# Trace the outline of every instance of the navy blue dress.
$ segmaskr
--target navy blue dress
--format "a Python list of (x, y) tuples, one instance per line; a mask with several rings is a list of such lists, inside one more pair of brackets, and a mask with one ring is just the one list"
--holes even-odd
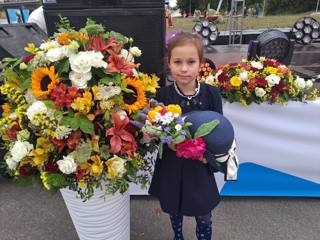
[[(209, 169), (208, 164), (204, 164), (200, 161), (181, 158), (176, 157), (176, 153), (170, 149), (164, 144), (162, 159), (157, 159), (155, 165), (155, 169), (149, 190), (149, 194), (158, 198), (163, 211), (172, 214), (181, 214), (187, 216), (199, 216), (207, 214), (221, 202), (214, 175)], [(195, 110), (209, 110), (218, 112), (222, 114), (222, 102), (220, 93), (218, 89), (206, 84), (201, 84), (199, 94), (189, 101), (184, 97), (180, 96), (176, 91), (173, 85), (161, 88), (157, 93), (156, 99), (166, 105), (173, 104), (179, 104), (182, 108), (183, 114)]]

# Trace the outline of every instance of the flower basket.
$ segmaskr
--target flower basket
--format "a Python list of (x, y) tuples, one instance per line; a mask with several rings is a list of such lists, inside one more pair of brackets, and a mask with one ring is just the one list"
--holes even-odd
[(244, 59), (239, 63), (231, 63), (220, 67), (207, 76), (203, 76), (200, 80), (219, 88), (222, 96), (227, 102), (239, 102), (246, 106), (252, 103), (258, 103), (266, 102), (272, 104), (285, 104), (289, 101), (299, 101), (314, 100), (317, 98), (318, 90), (313, 87), (314, 79), (306, 80), (298, 76), (293, 72), (288, 67), (273, 59), (267, 59), (261, 56), (258, 60), (252, 61)]
[(158, 87), (158, 77), (139, 72), (139, 63), (134, 59), (142, 54), (139, 48), (132, 46), (134, 40), (114, 31), (106, 32), (103, 26), (89, 19), (85, 27), (76, 32), (65, 17), (59, 22), (59, 32), (38, 47), (31, 43), (24, 49), (31, 55), (20, 59), (6, 58), (1, 61), (0, 92), (5, 99), (0, 127), (0, 135), (4, 143), (4, 149), (7, 151), (0, 165), (20, 183), (24, 185), (41, 185), (52, 192), (67, 188), (77, 193), (84, 202), (95, 195), (95, 189), (104, 186), (104, 194), (126, 193), (130, 182), (139, 183), (143, 186), (148, 183), (152, 162), (143, 156), (148, 152), (148, 147), (140, 145), (141, 131), (132, 124), (132, 115), (147, 106), (149, 96), (153, 95)]

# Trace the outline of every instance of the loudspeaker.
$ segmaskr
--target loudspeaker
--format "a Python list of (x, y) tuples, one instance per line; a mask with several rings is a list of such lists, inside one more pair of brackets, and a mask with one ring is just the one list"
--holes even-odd
[(42, 1), (44, 8), (49, 9), (86, 9), (90, 8), (92, 9), (97, 8), (95, 9), (102, 8), (138, 8), (142, 7), (147, 8), (159, 8), (163, 7), (165, 3), (164, 0), (42, 0)]
[(59, 15), (66, 17), (70, 20), (70, 24), (77, 29), (85, 26), (87, 18), (92, 18), (98, 23), (103, 24), (108, 31), (112, 30), (134, 39), (133, 45), (139, 47), (142, 51), (142, 57), (136, 58), (136, 62), (141, 64), (140, 70), (144, 72), (157, 74), (162, 79), (164, 55), (165, 22), (164, 13), (164, 6), (161, 8), (123, 8), (101, 9), (86, 9), (78, 10), (62, 9), (58, 10), (54, 9), (48, 9), (44, 8), (46, 22), (49, 35), (50, 35), (56, 31), (56, 24), (59, 20)]
[(47, 35), (34, 23), (27, 23), (23, 24), (8, 24), (0, 25), (0, 58), (10, 57), (14, 57), (18, 58), (24, 56), (29, 55), (24, 49), (28, 43), (35, 43), (38, 47), (42, 42), (42, 41), (47, 39)]

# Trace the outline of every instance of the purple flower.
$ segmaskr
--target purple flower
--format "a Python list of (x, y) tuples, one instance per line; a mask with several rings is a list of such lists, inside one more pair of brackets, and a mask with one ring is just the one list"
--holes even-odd
[(184, 122), (182, 117), (179, 116), (177, 119), (177, 123), (181, 125), (183, 125)]
[(163, 127), (163, 131), (166, 133), (170, 133), (170, 130), (172, 130), (168, 127)]
[(130, 121), (131, 124), (136, 127), (141, 128), (145, 125), (140, 122), (136, 121)]
[(171, 144), (173, 141), (171, 137), (160, 137), (160, 141), (163, 143)]
[(187, 135), (186, 131), (182, 130), (180, 132), (181, 135), (186, 136)]
[(138, 117), (139, 115), (139, 119), (140, 118), (144, 120), (146, 119), (147, 115), (144, 113), (139, 113)]

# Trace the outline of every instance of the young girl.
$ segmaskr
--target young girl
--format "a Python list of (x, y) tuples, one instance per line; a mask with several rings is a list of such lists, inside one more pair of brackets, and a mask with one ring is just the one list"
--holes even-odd
[[(194, 216), (197, 222), (196, 233), (197, 238), (203, 240), (211, 239), (212, 231), (212, 218), (211, 211), (217, 206), (220, 201), (220, 197), (213, 174), (209, 174), (207, 161), (204, 159), (200, 161), (176, 157), (175, 148), (173, 144), (164, 146), (162, 159), (157, 159), (154, 173), (150, 188), (149, 193), (159, 199), (162, 210), (170, 215), (171, 224), (174, 232), (174, 240), (183, 240), (182, 226), (183, 216)], [(179, 104), (184, 114), (185, 113), (196, 110), (208, 110), (218, 112), (222, 114), (222, 103), (221, 96), (218, 89), (209, 85), (201, 84), (196, 80), (203, 57), (203, 45), (199, 37), (190, 33), (181, 32), (168, 43), (168, 64), (172, 76), (175, 81), (172, 85), (160, 89), (157, 93), (157, 100), (165, 104)]]

